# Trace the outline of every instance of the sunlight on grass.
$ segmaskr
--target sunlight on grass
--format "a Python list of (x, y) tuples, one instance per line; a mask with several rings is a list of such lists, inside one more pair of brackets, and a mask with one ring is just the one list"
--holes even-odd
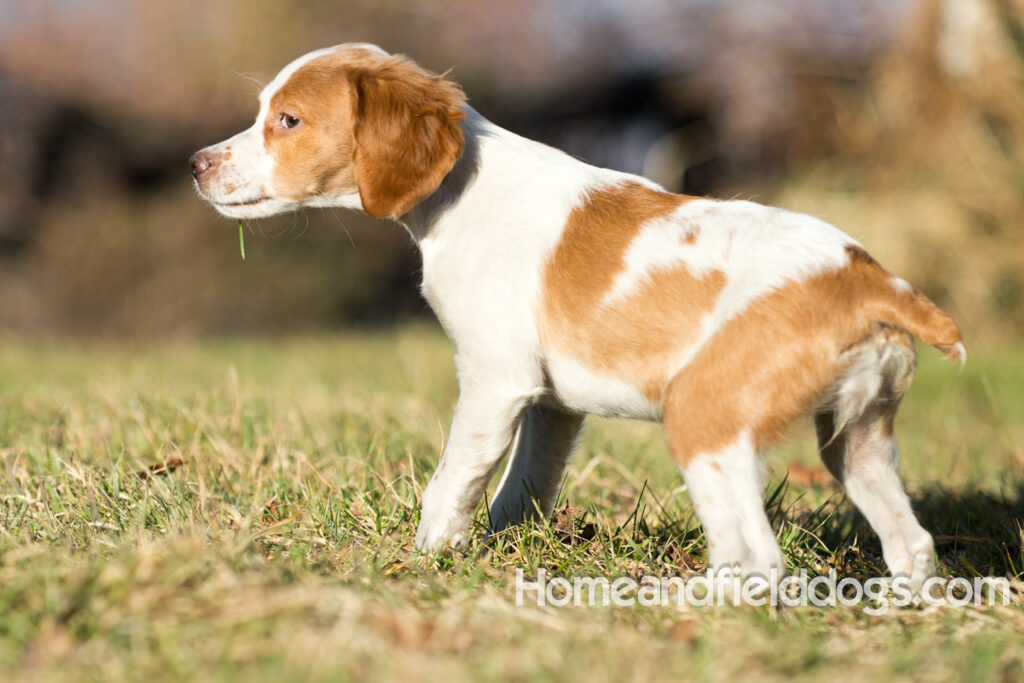
[[(481, 506), (475, 543), (467, 555), (422, 557), (412, 551), (420, 495), (444, 441), (456, 393), (450, 345), (433, 327), (413, 326), (398, 331), (266, 341), (218, 341), (140, 346), (0, 344), (0, 670), (25, 680), (176, 678), (288, 680), (415, 677), (452, 680), (547, 677), (571, 680), (743, 676), (885, 679), (925, 673), (935, 678), (1021, 676), (1024, 648), (1017, 635), (1024, 626), (1019, 602), (1008, 608), (905, 610), (874, 618), (855, 608), (797, 610), (515, 607), (514, 569), (558, 575), (686, 575), (703, 570), (707, 549), (680, 479), (655, 424), (590, 420), (566, 479), (561, 500), (573, 505), (567, 518), (501, 533), (484, 552), (485, 510)], [(936, 537), (941, 573), (1022, 577), (1021, 522), (1024, 517), (1024, 355), (1010, 351), (972, 359), (963, 373), (924, 349), (921, 369), (899, 418), (904, 477), (924, 524)], [(837, 489), (783, 480), (790, 461), (816, 468), (812, 436), (803, 429), (769, 461), (769, 513), (792, 568), (869, 578), (883, 571), (879, 542)]]

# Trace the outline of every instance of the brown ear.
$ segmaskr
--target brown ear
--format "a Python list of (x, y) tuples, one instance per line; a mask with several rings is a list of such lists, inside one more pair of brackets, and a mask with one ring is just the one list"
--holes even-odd
[(379, 65), (357, 69), (351, 75), (356, 98), (354, 131), (355, 141), (353, 160), (355, 177), (364, 210), (373, 217), (396, 216), (403, 214), (420, 200), (434, 192), (462, 154), (464, 142), (460, 121), (464, 118), (465, 97), (457, 85), (440, 77), (429, 74), (403, 57), (395, 57)]

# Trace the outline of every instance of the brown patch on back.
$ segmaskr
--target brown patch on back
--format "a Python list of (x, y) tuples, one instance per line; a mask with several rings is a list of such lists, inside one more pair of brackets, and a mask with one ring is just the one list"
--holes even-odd
[(557, 248), (544, 269), (544, 294), (539, 317), (542, 343), (546, 349), (574, 359), (593, 370), (636, 386), (647, 398), (657, 401), (670, 376), (672, 361), (698, 334), (702, 317), (710, 311), (726, 279), (720, 272), (705, 278), (695, 278), (686, 267), (647, 272), (648, 278), (631, 295), (604, 306), (602, 301), (624, 269), (626, 250), (646, 223), (669, 215), (691, 198), (654, 190), (638, 183), (627, 183), (590, 192), (585, 202), (571, 212)]
[[(891, 283), (891, 276), (861, 249), (853, 248), (848, 266), (780, 287), (755, 302), (719, 330), (673, 380), (665, 392), (665, 427), (670, 449), (681, 466), (700, 453), (716, 453), (735, 440), (743, 430), (750, 430), (758, 450), (779, 443), (794, 420), (811, 412), (841, 370), (838, 359), (843, 350), (869, 335), (880, 320), (908, 330), (929, 341), (921, 332), (934, 336), (936, 324), (946, 334), (945, 341), (960, 335), (950, 318), (918, 292), (897, 292)], [(955, 333), (947, 331), (947, 322)]]
[[(459, 123), (464, 117), (464, 96), (456, 84), (426, 72), (402, 56), (387, 57), (365, 50), (343, 50), (317, 58), (299, 68), (270, 100), (264, 131), (265, 145), (276, 160), (274, 189), (284, 198), (303, 199), (319, 194), (358, 190), (367, 214), (379, 217), (401, 214), (435, 190), (463, 152), (463, 134)], [(283, 113), (298, 117), (303, 123), (291, 130), (278, 125)]]

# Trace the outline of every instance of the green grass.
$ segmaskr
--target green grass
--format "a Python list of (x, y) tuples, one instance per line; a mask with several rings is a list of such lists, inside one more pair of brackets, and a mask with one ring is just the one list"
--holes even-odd
[[(509, 531), (485, 551), (480, 532), (467, 555), (423, 557), (411, 550), (421, 494), (445, 437), (456, 393), (450, 346), (434, 328), (414, 327), (390, 333), (259, 341), (177, 343), (143, 346), (0, 343), (0, 679), (33, 681), (173, 679), (267, 680), (571, 680), (764, 678), (781, 680), (1018, 679), (1024, 675), (1024, 616), (1018, 594), (1010, 607), (906, 609), (872, 617), (860, 609), (515, 607), (515, 568), (552, 575), (688, 575), (703, 568), (705, 545), (679, 477), (654, 424), (590, 420), (561, 496), (576, 508), (575, 531), (593, 524), (591, 540), (546, 524)], [(924, 525), (936, 536), (941, 573), (1022, 578), (1021, 526), (1024, 515), (1024, 353), (978, 351), (963, 373), (923, 349), (922, 367), (898, 420), (905, 478)], [(816, 463), (812, 437), (806, 428), (769, 460), (769, 510), (792, 568), (867, 578), (883, 572), (878, 541), (837, 490), (782, 484), (788, 462)], [(139, 476), (162, 463), (173, 470)]]

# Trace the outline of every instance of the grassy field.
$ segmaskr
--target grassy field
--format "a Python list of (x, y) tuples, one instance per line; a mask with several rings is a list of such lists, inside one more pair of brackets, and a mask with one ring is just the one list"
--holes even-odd
[[(514, 572), (622, 576), (691, 574), (702, 570), (706, 552), (684, 488), (655, 425), (590, 420), (561, 495), (572, 506), (557, 522), (507, 532), (486, 550), (480, 532), (466, 555), (422, 557), (412, 550), (420, 496), (444, 441), (456, 393), (449, 344), (433, 327), (411, 327), (396, 332), (279, 340), (178, 343), (139, 346), (0, 344), (0, 679), (35, 681), (170, 679), (204, 680), (575, 680), (764, 678), (782, 680), (1019, 680), (1024, 674), (1024, 614), (1018, 593), (1010, 607), (901, 609), (870, 617), (861, 606), (825, 608), (516, 607)], [(1021, 588), (1024, 493), (1024, 353), (976, 350), (963, 374), (928, 349), (898, 422), (905, 478), (925, 526), (935, 535), (941, 573), (960, 576), (1001, 575)], [(791, 567), (867, 578), (883, 573), (879, 543), (839, 491), (820, 481), (809, 428), (769, 459), (770, 513)]]

